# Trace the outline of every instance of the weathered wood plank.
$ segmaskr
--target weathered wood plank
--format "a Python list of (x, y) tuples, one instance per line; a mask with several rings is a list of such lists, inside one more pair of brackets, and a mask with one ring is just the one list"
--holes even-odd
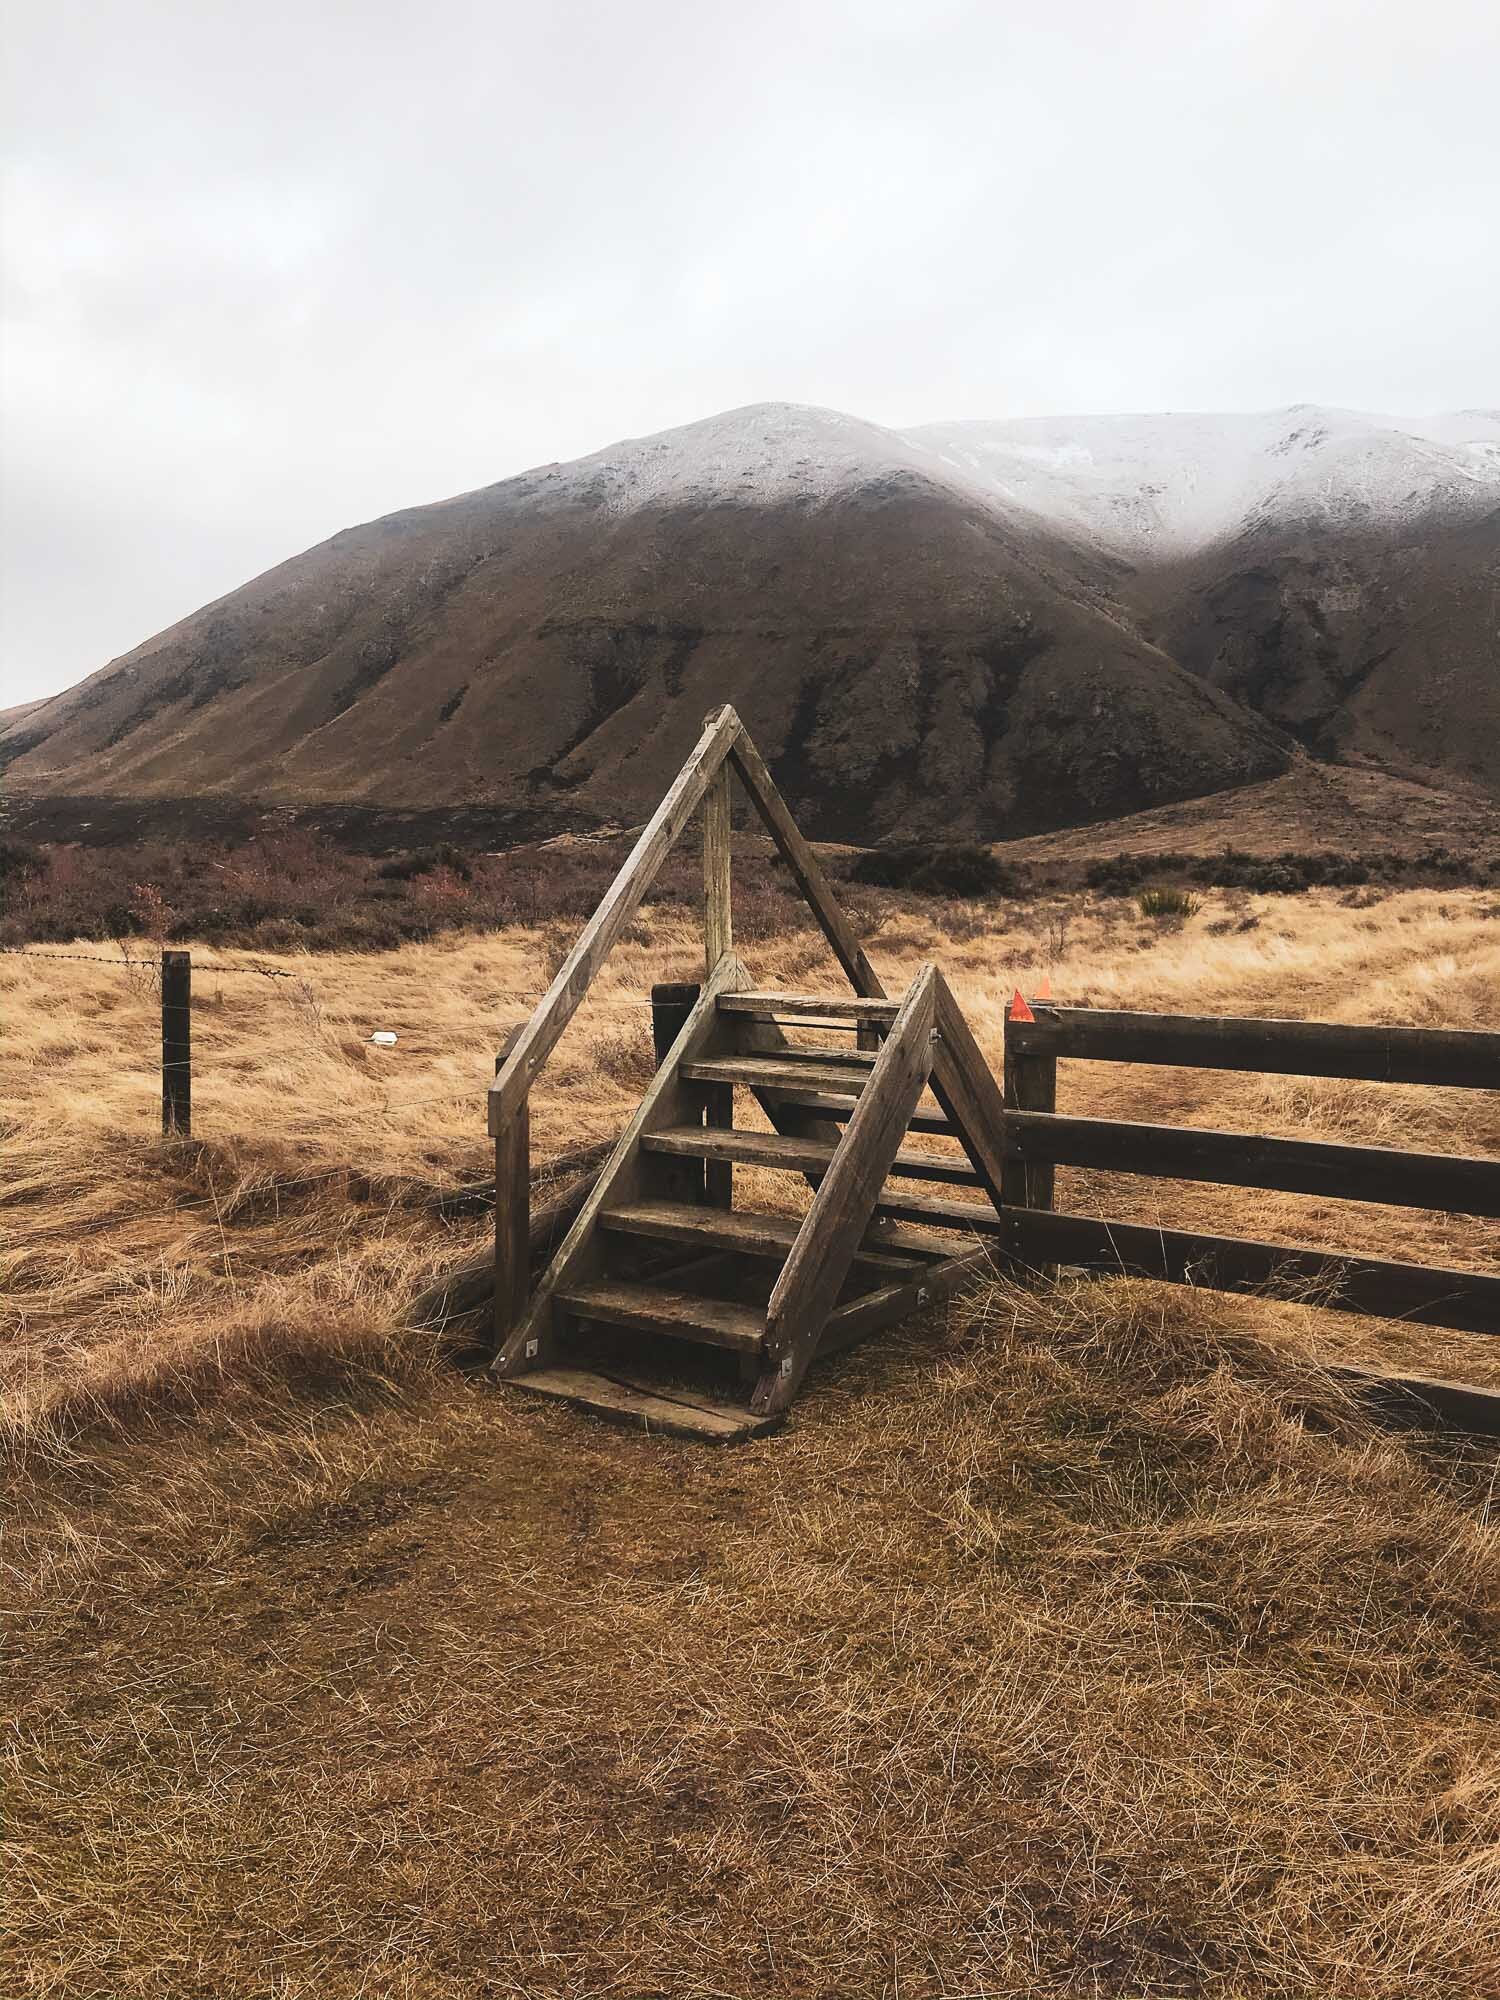
[(786, 1407), (795, 1394), (872, 1217), (875, 1199), (897, 1159), (910, 1114), (925, 1087), (932, 1065), (936, 974), (929, 964), (912, 983), (874, 1065), (869, 1082), (847, 1126), (771, 1294), (766, 1315), (766, 1369), (751, 1398), (751, 1407), (769, 1414)]
[[(737, 1160), (749, 1164), (816, 1174), (826, 1172), (837, 1150), (832, 1144), (778, 1133), (767, 1134), (736, 1129), (720, 1131), (688, 1126), (656, 1130), (645, 1136), (641, 1144), (647, 1152)], [(978, 1177), (966, 1159), (906, 1151), (897, 1154), (889, 1170), (893, 1176), (963, 1185), (979, 1185)]]
[(1014, 1160), (1063, 1164), (1177, 1179), (1199, 1180), (1483, 1216), (1500, 1216), (1500, 1160), (1420, 1153), (1342, 1143), (1265, 1137), (1252, 1134), (1030, 1112), (1006, 1113), (1006, 1154)]
[(1449, 1428), (1484, 1437), (1500, 1437), (1500, 1391), (1489, 1387), (1422, 1376), (1394, 1375), (1342, 1363), (1328, 1370), (1335, 1378), (1348, 1384), (1387, 1421), (1416, 1428)]
[(784, 858), (857, 995), (884, 999), (886, 991), (863, 949), (849, 919), (838, 902), (815, 854), (797, 827), (756, 748), (742, 729), (732, 742), (729, 754), (756, 810)]
[(1036, 1268), (1062, 1263), (1234, 1292), (1284, 1291), (1321, 1305), (1353, 1313), (1500, 1335), (1500, 1276), (1327, 1252), (1316, 1249), (1054, 1213), (1010, 1209), (1001, 1217), (1000, 1240), (1006, 1252)]
[[(721, 765), (704, 797), (703, 810), (704, 915), (706, 972), (711, 974), (720, 957), (733, 950), (731, 852), (731, 773), (727, 763)], [(705, 718), (705, 730), (713, 727), (717, 720), (717, 712)]]
[[(785, 1066), (795, 1067), (800, 1071), (831, 1069), (839, 1072), (845, 1087), (855, 1087), (873, 1066), (877, 1053), (857, 1048), (812, 1047), (784, 1041), (776, 1052), (775, 1059)], [(762, 1030), (775, 1024), (761, 1020), (754, 1023), (757, 1030)]]
[(844, 1090), (863, 1088), (867, 1071), (831, 1063), (826, 1065), (769, 1056), (736, 1055), (701, 1060), (687, 1066), (684, 1073), (689, 1081), (755, 1087), (778, 1086), (811, 1090)]
[[(858, 1101), (858, 1097), (831, 1094), (816, 1088), (809, 1089), (777, 1084), (756, 1085), (756, 1096), (763, 1103), (802, 1110), (835, 1124), (847, 1121)], [(954, 1138), (958, 1135), (953, 1123), (939, 1110), (926, 1110), (919, 1106), (912, 1114), (908, 1128), (912, 1132)]]
[(759, 1417), (749, 1411), (676, 1392), (669, 1394), (587, 1369), (552, 1367), (517, 1379), (515, 1387), (543, 1397), (561, 1400), (599, 1419), (654, 1434), (683, 1438), (697, 1442), (730, 1443), (765, 1435), (776, 1428), (781, 1419)]
[(997, 1207), (1002, 1203), (1005, 1168), (1003, 1145), (1005, 1106), (1001, 1091), (946, 980), (938, 972), (935, 997), (935, 1041), (931, 1085), (983, 1187)]
[(889, 1285), (838, 1308), (828, 1319), (814, 1355), (815, 1361), (844, 1349), (917, 1312), (934, 1308), (967, 1284), (994, 1270), (993, 1254), (984, 1248), (945, 1260), (916, 1277)]
[(677, 1289), (659, 1280), (646, 1284), (601, 1279), (581, 1286), (564, 1283), (555, 1294), (559, 1307), (581, 1318), (641, 1331), (754, 1353), (760, 1351), (765, 1330), (765, 1316), (761, 1309)]
[(514, 1105), (527, 1095), (531, 1085), (617, 940), (629, 923), (678, 836), (711, 785), (740, 734), (741, 725), (733, 710), (725, 707), (707, 727), (520, 1035), (490, 1092), (490, 1135), (499, 1136)]
[[(492, 1285), (492, 1351), (497, 1352), (526, 1316), (530, 1289), (530, 1143), (528, 1099), (522, 1098), (514, 1107), (504, 1130), (494, 1137), (495, 1196), (493, 1221), (494, 1237)], [(508, 1033), (496, 1058), (497, 1074), (524, 1029), (519, 1024)]]
[(601, 1275), (594, 1240), (598, 1215), (605, 1206), (630, 1199), (642, 1192), (638, 1177), (643, 1136), (659, 1126), (691, 1115), (690, 1087), (678, 1075), (679, 1064), (710, 1048), (724, 1027), (715, 1002), (719, 993), (745, 981), (745, 971), (732, 953), (722, 958), (609, 1158), (552, 1263), (537, 1285), (526, 1320), (512, 1333), (493, 1364), (497, 1373), (508, 1376), (548, 1363), (554, 1333), (552, 1304), (560, 1285), (586, 1282)]
[(943, 1196), (932, 1196), (888, 1187), (882, 1191), (877, 1206), (878, 1217), (913, 1221), (935, 1228), (949, 1228), (983, 1236), (999, 1235), (1002, 1227), (1001, 1215), (989, 1201), (980, 1202)]
[[(1022, 1111), (1049, 1113), (1055, 1111), (1057, 1090), (1057, 1061), (1051, 1052), (1030, 1050), (1020, 1032), (1026, 1024), (1006, 1021), (1003, 1066), (1004, 1138), (1008, 1140), (1013, 1131), (1015, 1114)], [(1051, 1164), (1037, 1157), (1022, 1160), (1007, 1142), (1001, 1189), (1003, 1206), (1017, 1205), (1037, 1209), (1052, 1209), (1055, 1197), (1055, 1173)]]
[(1059, 1008), (1037, 1004), (1035, 1022), (1010, 1024), (1006, 1035), (1020, 1053), (1088, 1060), (1144, 1063), (1500, 1090), (1500, 1032), (1338, 1024), (1250, 1017), (1204, 1017), (1105, 1010)]
[[(642, 1201), (605, 1210), (600, 1219), (605, 1230), (680, 1244), (710, 1244), (747, 1255), (784, 1258), (795, 1242), (802, 1217), (741, 1209), (725, 1211), (681, 1203)], [(953, 1254), (951, 1244), (929, 1232), (894, 1224), (887, 1226), (873, 1225), (861, 1242), (858, 1261), (910, 1269), (912, 1257), (943, 1259)]]
[(528, 1104), (524, 1099), (512, 1111), (503, 1132), (494, 1141), (496, 1199), (494, 1213), (493, 1340), (497, 1354), (527, 1316), (530, 1286), (530, 1149)]
[(815, 1026), (820, 1017), (841, 1025), (869, 1021), (888, 1022), (894, 1019), (900, 1003), (896, 1001), (865, 998), (860, 996), (826, 996), (758, 991), (726, 997), (722, 1004), (725, 1011)]

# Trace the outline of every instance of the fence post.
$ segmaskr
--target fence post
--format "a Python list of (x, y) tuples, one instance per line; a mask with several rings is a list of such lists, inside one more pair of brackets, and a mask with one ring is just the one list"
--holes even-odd
[(722, 765), (704, 797), (703, 839), (705, 900), (704, 911), (706, 976), (711, 976), (720, 958), (732, 949), (731, 848), (731, 771), (727, 762)]
[[(529, 1100), (523, 1097), (502, 1132), (495, 1137), (495, 1198), (494, 1331), (496, 1352), (524, 1317), (529, 1304), (530, 1166)], [(508, 1034), (495, 1060), (496, 1075), (500, 1072), (525, 1024), (520, 1024)]]
[(162, 950), (161, 958), (162, 1120), (163, 1136), (191, 1137), (191, 1060), (190, 1037), (191, 994), (191, 955), (187, 950)]
[[(1016, 1047), (1011, 1021), (1006, 1017), (1002, 1092), (1006, 1107), (1017, 1110), (1055, 1112), (1057, 1090), (1057, 1058), (1049, 1053), (1023, 1052)], [(1027, 1163), (1006, 1159), (1003, 1164), (1001, 1189), (1004, 1204), (1051, 1211), (1054, 1207), (1055, 1167), (1048, 1162)], [(1035, 1010), (1038, 1023), (1048, 1018), (1046, 1009)]]

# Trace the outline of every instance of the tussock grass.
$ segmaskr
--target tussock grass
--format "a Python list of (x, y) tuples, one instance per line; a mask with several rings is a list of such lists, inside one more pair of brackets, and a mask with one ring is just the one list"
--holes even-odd
[[(538, 989), (558, 940), (536, 925), (365, 955), (282, 960), (301, 980), (200, 986), (193, 1145), (157, 1140), (150, 979), (1, 957), (7, 1417), (15, 1444), (4, 1559), (17, 1628), (6, 1789), (13, 1846), (6, 1990), (36, 2000), (117, 2000), (118, 1995), (459, 1996), (1209, 1996), (1209, 2000), (1485, 2000), (1500, 1987), (1500, 1575), (1493, 1452), (1383, 1433), (1319, 1364), (1348, 1355), (1500, 1380), (1483, 1340), (1325, 1315), (1307, 1303), (1124, 1282), (988, 1287), (814, 1375), (789, 1432), (731, 1453), (638, 1438), (458, 1377), (401, 1315), (421, 1281), (481, 1247), (484, 1222), (439, 1223), (427, 1197), (487, 1170), (482, 1103), (497, 1040)], [(1485, 897), (1417, 892), (1356, 909), (1333, 896), (1215, 899), (1169, 934), (1115, 902), (885, 909), (869, 949), (892, 985), (938, 956), (996, 1060), (1006, 1000), (1046, 970), (1061, 1001), (1496, 1026), (1500, 935)], [(1065, 1108), (1500, 1152), (1484, 1095), (1074, 1065), (1063, 1068)], [(537, 1092), (533, 1135), (542, 1170), (617, 1128), (640, 1092), (651, 980), (695, 976), (696, 929), (663, 910), (623, 945)], [(1080, 1175), (1059, 1177), (1070, 1206), (1497, 1268), (1492, 1232), (1462, 1219)], [(829, 974), (818, 938), (792, 931), (748, 954), (765, 982), (814, 989)]]
[[(0, 1100), (5, 1118), (3, 1388), (0, 1417), (11, 1439), (49, 1438), (117, 1402), (135, 1423), (155, 1393), (177, 1406), (187, 1381), (206, 1397), (235, 1380), (228, 1355), (269, 1369), (280, 1336), (290, 1380), (321, 1341), (348, 1343), (365, 1326), (382, 1370), (405, 1303), (430, 1276), (483, 1246), (483, 1221), (436, 1226), (424, 1203), (434, 1189), (482, 1179), (490, 1168), (483, 1107), (495, 1047), (541, 991), (572, 928), (548, 923), (445, 937), (382, 955), (212, 954), (216, 961), (290, 971), (285, 980), (200, 972), (194, 992), (194, 1144), (160, 1141), (156, 986), (145, 958), (117, 967), (0, 955)], [(1079, 897), (1042, 905), (891, 905), (876, 915), (870, 950), (894, 989), (927, 957), (942, 962), (997, 1069), (1009, 992), (1048, 973), (1062, 1002), (1471, 1025), (1492, 1023), (1500, 976), (1500, 907), (1482, 895), (1413, 892), (1355, 909), (1326, 894), (1214, 902), (1169, 933), (1116, 903)], [(1481, 1093), (1074, 1064), (1062, 1068), (1063, 1108), (1459, 1151), (1500, 1152), (1500, 1109)], [(694, 920), (672, 907), (648, 912), (623, 942), (548, 1067), (533, 1103), (537, 1169), (618, 1131), (651, 1073), (648, 992), (653, 979), (694, 977), (702, 949)], [(1500, 1262), (1487, 1224), (1348, 1204), (1063, 1172), (1062, 1199), (1081, 1210), (1493, 1269)], [(789, 988), (838, 981), (820, 936), (804, 927), (747, 948), (758, 977)], [(1381, 1330), (1378, 1351), (1409, 1364), (1414, 1353), (1447, 1367), (1484, 1344)], [(1328, 1321), (1325, 1340), (1344, 1353), (1372, 1345), (1372, 1330)], [(746, 1178), (759, 1199), (785, 1200), (776, 1177)], [(398, 1032), (394, 1050), (369, 1045), (374, 1028)]]
[(732, 1454), (639, 1439), (512, 1396), (434, 1382), (427, 1398), (323, 1418), (219, 1421), (209, 1448), (152, 1465), (115, 1445), (88, 1478), (35, 1494), (19, 1528), (31, 1587), (9, 1790), (21, 1860), (12, 1889), (17, 1993), (82, 2000), (133, 1990), (456, 1999), (470, 1995), (1199, 1995), (1481, 2000), (1500, 1978), (1500, 1776), (1494, 1763), (1500, 1575), (1491, 1463), (1381, 1434), (1295, 1346), (1265, 1336), (1256, 1303), (1120, 1282), (1035, 1290), (996, 1286), (817, 1379), (791, 1433)]

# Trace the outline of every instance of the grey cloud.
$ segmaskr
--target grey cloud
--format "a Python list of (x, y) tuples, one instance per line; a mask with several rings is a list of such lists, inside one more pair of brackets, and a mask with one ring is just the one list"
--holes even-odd
[(168, 0), (12, 0), (4, 228), (4, 703), (59, 688), (246, 577), (351, 522), (751, 400), (782, 398), (839, 406), (886, 424), (1078, 410), (1266, 407), (1307, 400), (1398, 411), (1493, 403), (1500, 319), (1499, 11), (1487, 0), (1308, 5), (1302, 0), (797, 0), (641, 0), (632, 5), (177, 4)]

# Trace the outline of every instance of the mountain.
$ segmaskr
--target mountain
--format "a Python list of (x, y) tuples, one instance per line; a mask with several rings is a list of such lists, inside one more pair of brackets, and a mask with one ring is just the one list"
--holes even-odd
[(832, 411), (763, 404), (347, 530), (189, 617), (54, 700), (0, 723), (0, 756), (20, 790), (153, 797), (208, 793), (292, 804), (502, 805), (543, 826), (641, 817), (720, 701), (735, 703), (813, 831), (839, 839), (950, 832), (1016, 836), (1271, 778), (1298, 748), (1500, 783), (1495, 617), (1500, 556), (1500, 418), (1480, 411), (1415, 424), (1305, 409), (1254, 417), (1105, 418), (936, 425), (900, 434)]
[(917, 433), (966, 477), (1044, 518), (1078, 544), (1115, 556), (1131, 568), (1119, 591), (1136, 624), (1177, 661), (1325, 757), (1374, 760), (1500, 788), (1500, 411), (1472, 410), (1423, 419), (1393, 419), (1305, 407), (1260, 415), (1103, 418), (931, 426)]

